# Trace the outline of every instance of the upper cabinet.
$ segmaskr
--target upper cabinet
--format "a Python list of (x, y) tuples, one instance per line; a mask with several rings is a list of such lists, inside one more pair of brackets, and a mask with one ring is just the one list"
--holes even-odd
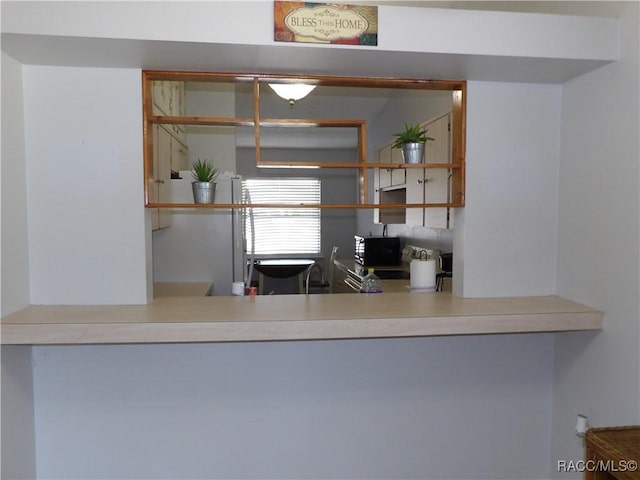
[[(153, 95), (152, 93), (153, 103), (153, 115), (176, 117), (182, 117), (186, 115), (185, 83), (181, 81), (163, 81), (161, 80), (152, 82)], [(186, 137), (185, 126), (173, 124), (167, 126), (173, 136), (182, 144), (186, 144)]]
[(379, 181), (379, 188), (391, 187), (404, 184), (406, 183), (406, 170), (398, 167), (403, 163), (403, 159), (400, 150), (392, 148), (392, 141), (378, 150), (378, 162), (385, 164), (396, 164), (397, 168), (387, 167), (378, 169), (376, 174), (377, 174)]
[[(242, 149), (242, 160), (251, 157), (255, 168), (277, 168), (279, 175), (300, 175), (299, 168), (322, 168), (334, 176), (353, 176), (354, 203), (333, 203), (325, 197), (320, 205), (299, 205), (326, 208), (376, 208), (381, 222), (392, 223), (383, 217), (395, 216), (394, 221), (425, 223), (425, 209), (439, 208), (447, 219), (447, 208), (464, 206), (465, 160), (464, 153), (465, 81), (335, 77), (163, 71), (143, 71), (146, 193), (146, 205), (151, 208), (169, 208), (190, 207), (194, 204), (166, 203), (154, 192), (159, 170), (158, 159), (168, 157), (155, 151), (167, 143), (153, 138), (161, 133), (157, 125), (170, 134), (170, 171), (188, 168), (188, 148), (194, 147), (193, 156), (200, 156), (201, 144), (196, 141), (196, 135), (231, 136), (236, 155)], [(405, 164), (399, 150), (391, 148), (392, 133), (402, 128), (404, 122), (415, 122), (414, 117), (429, 118), (420, 105), (431, 100), (446, 100), (450, 113), (445, 127), (434, 124), (428, 126), (430, 136), (438, 135), (438, 141), (428, 143), (424, 164)], [(223, 147), (206, 150), (214, 157), (228, 158)], [(198, 208), (235, 208), (239, 206), (216, 203)], [(283, 88), (306, 89), (302, 94), (281, 91)], [(418, 212), (415, 220), (407, 219), (407, 209)], [(207, 100), (194, 102), (186, 99), (205, 98)], [(417, 187), (406, 191), (410, 181)], [(398, 190), (405, 186), (404, 196)], [(436, 128), (445, 128), (443, 134)]]
[[(170, 181), (174, 173), (188, 168), (188, 151), (185, 126), (178, 124), (156, 124), (151, 125), (151, 155), (152, 159), (147, 177), (148, 192), (151, 203), (160, 204), (170, 203)], [(185, 115), (185, 83), (178, 81), (160, 81), (152, 81), (152, 102), (151, 111), (154, 116), (163, 117), (181, 117)], [(168, 211), (156, 207), (152, 213), (152, 229), (156, 230), (170, 226), (171, 216)]]
[[(154, 202), (160, 204), (170, 202), (171, 158), (171, 146), (172, 138), (170, 133), (162, 125), (153, 125), (152, 129), (153, 135), (153, 175), (149, 182), (149, 193)], [(154, 208), (151, 215), (152, 221), (152, 230), (156, 230), (170, 226), (171, 220), (171, 216), (167, 210)]]
[[(453, 203), (452, 195), (453, 161), (453, 144), (451, 128), (454, 114), (449, 112), (433, 119), (420, 123), (422, 128), (432, 140), (428, 141), (425, 145), (424, 163), (428, 168), (421, 165), (416, 168), (403, 168), (402, 163), (396, 160), (397, 165), (390, 168), (379, 169), (374, 177), (374, 193), (375, 203), (382, 205), (403, 204), (424, 204), (433, 206), (426, 208), (393, 207), (386, 209), (377, 209), (374, 218), (375, 223), (399, 223), (416, 226), (423, 226), (435, 228), (452, 228), (453, 209), (447, 205)], [(400, 150), (392, 148), (392, 141), (378, 150), (379, 158), (386, 158), (388, 151), (395, 152), (400, 156)], [(392, 181), (395, 175), (396, 181)]]
[(180, 116), (184, 116), (186, 112), (185, 91), (185, 85), (183, 81), (170, 81), (157, 80), (152, 83), (153, 115)]

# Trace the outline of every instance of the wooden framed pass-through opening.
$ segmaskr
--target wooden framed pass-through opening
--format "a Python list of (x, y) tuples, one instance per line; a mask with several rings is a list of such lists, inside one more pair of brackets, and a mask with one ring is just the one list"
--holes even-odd
[[(142, 72), (145, 203), (148, 208), (244, 208), (249, 207), (282, 208), (277, 204), (215, 204), (173, 203), (162, 196), (173, 170), (190, 168), (189, 155), (181, 152), (188, 151), (186, 132), (199, 126), (230, 129), (252, 149), (256, 168), (303, 168), (352, 169), (357, 173), (354, 187), (357, 191), (355, 203), (307, 205), (301, 204), (293, 207), (377, 209), (395, 211), (408, 208), (463, 207), (465, 200), (465, 152), (466, 82), (462, 81), (261, 74), (172, 71), (153, 71)], [(319, 104), (328, 91), (335, 97), (344, 96), (346, 105), (357, 96), (382, 101), (382, 94), (399, 97), (402, 102), (410, 92), (438, 92), (450, 97), (450, 160), (431, 163), (427, 157), (423, 163), (415, 164), (384, 160), (369, 147), (384, 138), (391, 141), (393, 130), (381, 133), (377, 125), (372, 125), (357, 107), (335, 115), (313, 116), (296, 116), (300, 112), (292, 101), (288, 111), (279, 106), (273, 108), (265, 99), (274, 97), (270, 84), (302, 84), (315, 87), (308, 97)], [(439, 201), (405, 202), (395, 200), (387, 203), (371, 200), (370, 171), (418, 171), (446, 170), (449, 183), (447, 197)], [(230, 115), (217, 111), (215, 106), (204, 114), (192, 115), (185, 107), (184, 86), (201, 82), (223, 85), (252, 97), (250, 110)], [(335, 160), (329, 152), (324, 159), (315, 152), (312, 159), (281, 158), (267, 145), (285, 141), (313, 143), (323, 141), (323, 137), (339, 138), (350, 145), (354, 153), (352, 158)], [(163, 141), (171, 143), (171, 160), (162, 157)], [(400, 199), (398, 195), (388, 192), (382, 197)], [(312, 102), (304, 99), (298, 102)]]

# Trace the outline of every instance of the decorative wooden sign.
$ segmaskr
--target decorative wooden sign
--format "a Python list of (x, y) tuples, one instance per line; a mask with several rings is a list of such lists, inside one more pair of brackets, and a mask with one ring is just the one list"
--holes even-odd
[(274, 0), (274, 40), (285, 42), (322, 43), (377, 46), (378, 28), (378, 14), (377, 7), (352, 5), (315, 3)]

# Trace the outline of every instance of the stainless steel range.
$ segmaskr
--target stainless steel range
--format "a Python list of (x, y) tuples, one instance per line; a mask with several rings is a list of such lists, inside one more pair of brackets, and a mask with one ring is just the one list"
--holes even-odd
[(409, 272), (405, 264), (389, 266), (378, 266), (364, 267), (361, 263), (354, 261), (352, 266), (345, 266), (343, 271), (347, 275), (343, 282), (355, 291), (359, 292), (362, 285), (362, 279), (368, 274), (368, 268), (374, 268), (374, 272), (381, 280), (390, 279), (409, 279)]

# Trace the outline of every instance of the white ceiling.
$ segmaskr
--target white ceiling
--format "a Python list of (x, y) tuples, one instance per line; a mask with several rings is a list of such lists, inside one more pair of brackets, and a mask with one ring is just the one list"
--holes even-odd
[(629, 2), (638, 0), (615, 1), (611, 0), (597, 1), (593, 0), (583, 1), (561, 1), (557, 0), (537, 1), (515, 0), (490, 1), (474, 0), (435, 1), (421, 0), (355, 0), (349, 3), (364, 3), (368, 4), (405, 6), (435, 8), (447, 8), (471, 10), (500, 11), (508, 12), (539, 13), (592, 16), (617, 16), (622, 9), (626, 8)]

